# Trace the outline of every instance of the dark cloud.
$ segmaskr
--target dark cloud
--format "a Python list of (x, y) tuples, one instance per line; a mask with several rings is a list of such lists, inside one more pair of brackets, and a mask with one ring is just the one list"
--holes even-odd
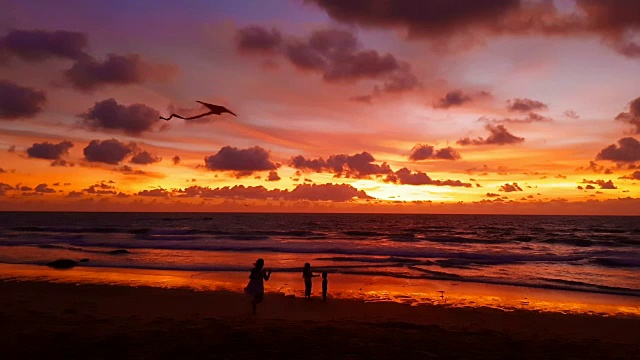
[(563, 113), (563, 117), (564, 116), (568, 118), (576, 120), (580, 118), (579, 114), (576, 111), (572, 110), (567, 110)]
[(432, 0), (345, 0), (304, 0), (308, 3), (313, 3), (326, 11), (329, 16), (340, 22), (368, 27), (397, 28), (407, 29), (409, 38), (423, 38), (433, 40), (435, 44), (455, 38), (465, 37), (477, 40), (485, 36), (513, 35), (582, 36), (589, 34), (600, 36), (604, 42), (623, 55), (630, 57), (640, 57), (640, 45), (632, 40), (631, 34), (640, 27), (640, 5), (637, 0), (576, 0), (576, 11), (559, 11), (553, 1), (493, 0), (478, 1), (474, 0), (452, 0), (448, 1)]
[(2, 168), (0, 168), (0, 173), (6, 173), (7, 171)]
[(507, 117), (498, 119), (485, 117), (484, 116), (477, 120), (480, 121), (489, 122), (495, 124), (527, 124), (537, 122), (552, 122), (553, 120), (552, 118), (541, 115), (536, 113), (531, 112), (524, 118), (511, 118)]
[[(397, 93), (409, 91), (421, 87), (422, 85), (412, 70), (411, 65), (402, 61), (398, 69), (389, 75), (387, 79), (384, 83), (382, 88), (385, 92), (392, 93)], [(377, 91), (378, 87), (375, 88)]]
[(14, 145), (10, 145), (7, 151), (7, 152), (12, 153), (14, 153), (16, 148), (16, 146)]
[(626, 137), (618, 140), (618, 146), (613, 144), (601, 150), (596, 156), (596, 160), (610, 160), (615, 162), (628, 163), (632, 163), (640, 160), (640, 142), (634, 138), (630, 137)]
[(487, 138), (483, 138), (471, 139), (467, 137), (457, 141), (458, 144), (463, 146), (474, 145), (498, 145), (515, 144), (524, 142), (526, 140), (524, 138), (518, 137), (508, 132), (504, 125), (499, 125), (495, 126), (488, 123), (485, 128), (491, 133)]
[(65, 196), (68, 198), (78, 198), (83, 196), (84, 194), (83, 192), (79, 191), (71, 191)]
[(127, 165), (123, 165), (113, 170), (119, 172), (120, 172), (127, 175), (147, 175), (147, 173), (141, 170), (135, 169), (130, 166)]
[(237, 45), (239, 50), (245, 51), (271, 52), (276, 50), (280, 45), (282, 41), (282, 36), (279, 30), (275, 29), (268, 30), (259, 26), (249, 26), (238, 30), (237, 35)]
[[(587, 184), (599, 185), (601, 190), (602, 189), (608, 189), (612, 190), (617, 188), (611, 180), (606, 181), (602, 180), (589, 180), (583, 179), (582, 183)], [(586, 188), (589, 189), (589, 187)]]
[(51, 162), (50, 166), (55, 167), (71, 167), (75, 166), (75, 164), (64, 159), (58, 159)]
[(444, 97), (433, 103), (433, 107), (437, 109), (447, 109), (451, 107), (457, 107), (462, 106), (467, 103), (476, 100), (489, 98), (493, 96), (490, 92), (486, 91), (478, 91), (474, 93), (466, 93), (461, 90), (456, 90), (448, 92)]
[(500, 194), (492, 193), (486, 193), (486, 197), (498, 197), (502, 196)]
[(276, 171), (270, 171), (266, 180), (269, 181), (277, 181), (281, 180), (281, 178)]
[(284, 200), (330, 201), (337, 202), (345, 202), (354, 199), (373, 199), (366, 192), (359, 190), (348, 184), (303, 184), (297, 185), (292, 191), (279, 189), (269, 190), (262, 186), (250, 186), (238, 185), (231, 187), (213, 188), (197, 186), (193, 186), (183, 189), (178, 189), (174, 191), (174, 195), (181, 197), (220, 198), (251, 199), (267, 200), (265, 199)]
[(162, 160), (162, 158), (157, 156), (152, 155), (147, 151), (142, 151), (133, 156), (131, 160), (131, 163), (137, 164), (146, 165), (158, 162)]
[(5, 195), (6, 193), (6, 191), (13, 190), (14, 190), (14, 187), (8, 184), (2, 183), (0, 181), (0, 195)]
[(360, 1), (352, 0), (304, 0), (307, 2), (316, 4), (327, 12), (329, 16), (338, 21), (365, 26), (395, 27), (400, 26), (408, 28), (410, 37), (446, 35), (461, 29), (470, 29), (493, 22), (497, 22), (509, 12), (519, 9), (519, 0), (487, 0), (483, 1), (469, 0), (452, 0), (448, 1), (428, 0), (364, 0)]
[(380, 165), (374, 163), (375, 159), (369, 152), (363, 152), (359, 154), (349, 155), (342, 154), (330, 156), (326, 161), (322, 158), (316, 159), (306, 159), (301, 155), (296, 156), (290, 160), (290, 166), (299, 170), (319, 173), (324, 172), (332, 173), (337, 177), (343, 176), (349, 178), (369, 178), (370, 176), (385, 175), (393, 173), (388, 164), (384, 163)]
[(16, 190), (24, 191), (26, 192), (31, 191), (34, 189), (28, 186), (21, 186), (19, 187), (20, 188), (16, 187)]
[(627, 179), (636, 180), (640, 180), (640, 171), (636, 171), (631, 174), (621, 177), (621, 179)]
[(548, 110), (548, 105), (539, 101), (534, 100), (526, 98), (515, 98), (507, 101), (507, 110), (512, 112), (516, 112), (527, 113), (535, 111)]
[(629, 104), (629, 111), (621, 113), (615, 118), (615, 120), (624, 122), (630, 124), (635, 128), (633, 130), (635, 134), (640, 134), (640, 97), (638, 97)]
[(219, 150), (217, 154), (205, 157), (205, 167), (214, 171), (232, 171), (241, 176), (246, 176), (258, 171), (275, 170), (279, 166), (271, 161), (269, 152), (261, 147), (257, 146), (245, 149), (240, 149), (229, 146), (225, 146)]
[(640, 57), (640, 45), (632, 41), (629, 35), (634, 30), (640, 29), (640, 2), (633, 0), (618, 0), (614, 1), (592, 0), (576, 0), (577, 4), (586, 15), (587, 25), (589, 31), (603, 35), (604, 41), (621, 54), (628, 57)]
[(152, 130), (154, 125), (160, 121), (158, 111), (152, 108), (142, 104), (123, 105), (118, 103), (115, 99), (111, 98), (96, 103), (85, 113), (78, 115), (83, 119), (82, 123), (87, 127), (94, 130), (101, 129), (121, 131), (130, 135), (139, 135), (143, 132)]
[(268, 30), (258, 26), (252, 26), (238, 30), (237, 45), (240, 50), (254, 49), (264, 52), (273, 52), (277, 49), (278, 53), (285, 58), (298, 70), (321, 73), (324, 81), (331, 82), (351, 82), (366, 79), (374, 79), (382, 81), (381, 87), (376, 88), (388, 92), (398, 92), (412, 90), (420, 85), (409, 63), (399, 60), (390, 53), (382, 54), (375, 50), (369, 49), (362, 49), (361, 45), (355, 35), (347, 30), (335, 29), (316, 30), (304, 38), (293, 38), (285, 41), (276, 29)]
[(114, 139), (109, 139), (107, 140), (93, 140), (84, 148), (83, 152), (86, 160), (92, 162), (100, 162), (110, 164), (118, 164), (130, 154), (136, 151), (137, 147), (134, 143), (127, 144)]
[(73, 142), (67, 141), (62, 141), (61, 143), (55, 144), (47, 142), (41, 143), (34, 143), (31, 147), (26, 150), (27, 155), (31, 158), (37, 158), (51, 160), (59, 160), (64, 155), (68, 154), (68, 150), (74, 146)]
[(116, 195), (117, 193), (115, 190), (115, 186), (109, 185), (105, 182), (101, 182), (101, 183), (96, 184), (82, 190), (83, 191), (90, 194), (111, 195)]
[(514, 182), (513, 184), (509, 184), (507, 183), (501, 186), (500, 185), (499, 191), (506, 192), (510, 192), (523, 191), (523, 190), (518, 184)]
[(75, 62), (71, 68), (65, 71), (64, 76), (76, 89), (84, 91), (91, 91), (109, 85), (126, 85), (142, 83), (153, 78), (163, 78), (174, 73), (175, 69), (168, 65), (157, 65), (151, 64), (144, 60), (141, 55), (137, 54), (118, 55), (109, 53), (104, 61), (100, 61), (89, 56), (82, 58)]
[(349, 201), (355, 198), (360, 199), (374, 199), (361, 190), (358, 190), (352, 186), (347, 184), (334, 184), (329, 183), (325, 184), (301, 184), (296, 186), (285, 198), (291, 200), (325, 201), (344, 202)]
[(403, 168), (385, 177), (385, 181), (388, 182), (407, 185), (430, 185), (441, 186), (464, 187), (472, 187), (472, 184), (468, 183), (464, 183), (458, 180), (432, 180), (426, 173), (418, 171), (413, 172), (407, 168)]
[(41, 112), (44, 105), (47, 99), (44, 91), (38, 90), (28, 87), (24, 87), (7, 80), (0, 80), (0, 120), (14, 120), (22, 118), (30, 118)]
[(389, 75), (400, 67), (399, 61), (390, 54), (381, 55), (376, 50), (358, 50), (358, 41), (352, 33), (342, 30), (319, 30), (312, 33), (307, 41), (292, 44), (287, 47), (287, 56), (293, 65), (304, 70), (317, 70), (322, 72), (325, 81), (347, 81), (365, 78), (377, 78), (384, 75)]
[(454, 148), (448, 147), (437, 150), (432, 146), (428, 145), (418, 144), (411, 150), (409, 157), (410, 160), (417, 161), (431, 159), (456, 160), (461, 158), (461, 156)]
[(578, 170), (590, 170), (597, 173), (611, 174), (614, 172), (610, 169), (612, 168), (607, 168), (603, 166), (598, 165), (595, 161), (589, 161), (589, 166), (585, 167), (579, 167)]
[(438, 150), (435, 153), (435, 158), (439, 159), (452, 160), (456, 160), (461, 158), (461, 157), (460, 153), (456, 150), (450, 147), (446, 147)]
[(55, 193), (56, 191), (57, 190), (48, 187), (47, 184), (43, 183), (44, 184), (40, 184), (35, 187), (34, 192), (39, 193)]
[(177, 156), (177, 155), (172, 158), (172, 161), (174, 165), (178, 165), (181, 161), (181, 160), (180, 156)]
[(46, 60), (50, 58), (59, 58), (77, 60), (87, 57), (84, 51), (88, 44), (88, 39), (87, 35), (82, 33), (65, 31), (29, 30), (12, 30), (6, 35), (0, 38), (0, 49), (5, 51), (7, 55), (17, 57), (23, 60), (33, 62)]
[(141, 191), (136, 194), (137, 196), (154, 197), (163, 197), (165, 198), (169, 196), (169, 192), (167, 190), (160, 188), (156, 189), (150, 190), (145, 190)]
[(584, 188), (588, 190), (592, 190), (596, 188), (592, 185), (588, 185)]
[(436, 108), (447, 109), (451, 107), (457, 107), (469, 102), (473, 100), (470, 94), (466, 94), (460, 90), (456, 90), (448, 93), (442, 98), (433, 104), (433, 107)]

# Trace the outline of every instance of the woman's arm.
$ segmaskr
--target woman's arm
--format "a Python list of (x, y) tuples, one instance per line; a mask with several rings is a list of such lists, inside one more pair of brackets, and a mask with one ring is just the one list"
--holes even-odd
[(271, 273), (271, 270), (267, 271), (263, 274), (263, 276), (266, 282), (267, 281), (268, 281), (270, 277)]

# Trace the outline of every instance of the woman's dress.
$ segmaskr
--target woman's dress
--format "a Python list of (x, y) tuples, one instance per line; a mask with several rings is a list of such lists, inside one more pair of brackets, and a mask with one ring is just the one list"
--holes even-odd
[(252, 296), (264, 295), (264, 284), (263, 275), (262, 271), (252, 271), (248, 285), (245, 287), (244, 292)]

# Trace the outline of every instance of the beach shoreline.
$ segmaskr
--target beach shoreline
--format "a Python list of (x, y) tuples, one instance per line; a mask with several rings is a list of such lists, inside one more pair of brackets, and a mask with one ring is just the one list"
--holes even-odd
[(436, 306), (410, 306), (405, 304), (382, 302), (368, 302), (352, 299), (332, 299), (325, 303), (318, 299), (306, 300), (280, 294), (267, 294), (264, 304), (259, 305), (257, 316), (251, 315), (248, 296), (232, 291), (197, 291), (189, 289), (60, 283), (4, 280), (0, 284), (1, 347), (10, 359), (43, 356), (47, 358), (105, 358), (115, 356), (130, 358), (170, 358), (183, 357), (236, 358), (263, 353), (266, 358), (302, 356), (299, 352), (309, 350), (311, 358), (350, 354), (354, 357), (385, 358), (395, 357), (416, 358), (440, 357), (503, 358), (517, 355), (521, 358), (562, 357), (579, 357), (586, 358), (607, 357), (632, 358), (640, 348), (636, 336), (640, 318), (631, 318), (522, 311), (505, 311), (487, 308), (460, 308)]
[[(385, 276), (376, 276), (330, 273), (329, 278), (329, 297), (335, 299), (357, 300), (367, 302), (388, 302), (416, 306), (431, 306), (465, 308), (489, 308), (504, 311), (524, 311), (640, 318), (640, 297), (519, 286), (447, 280), (404, 279)], [(248, 282), (248, 271), (218, 271), (208, 272), (80, 266), (67, 270), (56, 270), (42, 265), (0, 264), (0, 280), (39, 281), (62, 283), (189, 289), (197, 291), (229, 291), (241, 293)], [(276, 272), (264, 287), (268, 294), (281, 295), (289, 297), (303, 297), (303, 286), (300, 274), (289, 272)], [(313, 296), (320, 296), (320, 282), (316, 281)]]

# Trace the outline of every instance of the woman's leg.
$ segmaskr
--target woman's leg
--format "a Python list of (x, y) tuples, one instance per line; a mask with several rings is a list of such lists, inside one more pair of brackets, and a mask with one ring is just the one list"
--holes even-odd
[(305, 280), (305, 297), (310, 298), (311, 294), (311, 292), (312, 284), (310, 280)]
[(263, 300), (263, 294), (255, 295), (251, 302), (252, 306), (252, 310), (255, 315), (256, 311), (257, 304), (261, 303)]

